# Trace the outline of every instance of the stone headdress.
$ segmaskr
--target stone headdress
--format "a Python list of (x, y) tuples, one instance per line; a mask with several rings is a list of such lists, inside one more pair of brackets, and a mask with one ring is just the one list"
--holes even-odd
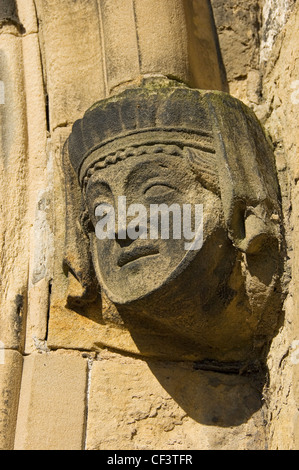
[(164, 86), (148, 86), (129, 88), (122, 93), (95, 104), (87, 111), (82, 119), (75, 122), (72, 132), (65, 146), (63, 160), (67, 197), (66, 205), (67, 213), (65, 255), (65, 265), (76, 277), (85, 289), (86, 298), (95, 285), (95, 275), (93, 271), (88, 236), (93, 231), (88, 226), (84, 231), (79, 221), (85, 209), (84, 198), (84, 188), (89, 176), (107, 165), (131, 156), (149, 152), (156, 145), (168, 153), (178, 151), (188, 158), (201, 183), (221, 196), (225, 221), (229, 236), (237, 249), (246, 252), (254, 252), (260, 249), (264, 242), (279, 242), (279, 225), (280, 215), (279, 190), (273, 154), (270, 143), (254, 113), (238, 100), (223, 92), (202, 91), (176, 85)]

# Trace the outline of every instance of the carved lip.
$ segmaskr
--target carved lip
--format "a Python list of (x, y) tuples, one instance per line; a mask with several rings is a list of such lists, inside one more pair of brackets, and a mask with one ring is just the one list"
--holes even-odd
[(122, 267), (126, 265), (143, 257), (153, 256), (154, 255), (158, 255), (159, 251), (157, 247), (152, 245), (148, 245), (144, 246), (140, 246), (123, 251), (118, 260), (118, 267)]

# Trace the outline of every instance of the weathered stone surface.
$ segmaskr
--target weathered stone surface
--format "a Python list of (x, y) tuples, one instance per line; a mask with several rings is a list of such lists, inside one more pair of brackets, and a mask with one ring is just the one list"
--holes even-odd
[(298, 246), (298, 214), (299, 202), (298, 183), (298, 123), (299, 95), (298, 90), (299, 64), (297, 59), (299, 55), (298, 41), (299, 21), (299, 5), (297, 4), (285, 27), (277, 38), (271, 54), (268, 59), (267, 67), (264, 78), (264, 122), (272, 137), (276, 151), (276, 157), (279, 167), (279, 175), (282, 189), (285, 227), (287, 236), (288, 261), (285, 270), (288, 293), (284, 308), (284, 322), (279, 334), (275, 339), (269, 355), (270, 382), (271, 386), (269, 394), (271, 398), (270, 407), (272, 418), (270, 429), (270, 446), (274, 449), (290, 449), (298, 448), (298, 422), (297, 415), (299, 395), (297, 387), (299, 366), (297, 362), (296, 347), (299, 336), (299, 323), (297, 314), (299, 305), (298, 288), (299, 277)]
[(70, 124), (82, 114), (95, 101), (105, 96), (105, 72), (102, 53), (101, 34), (97, 13), (98, 9), (96, 0), (87, 1), (83, 0), (75, 1), (67, 0), (62, 3), (51, 0), (37, 0), (36, 5), (40, 28), (40, 36), (44, 74), (49, 104), (49, 125), (52, 130), (59, 126)]
[(210, 90), (212, 89), (219, 90), (228, 91), (228, 87), (227, 78), (221, 52), (212, 9), (210, 0), (204, 0), (200, 2), (196, 0), (185, 0), (184, 5), (186, 18), (188, 53), (189, 73), (190, 77), (187, 82), (191, 87)]
[(2, 98), (0, 106), (0, 124), (1, 128), (0, 137), (0, 184), (1, 188), (0, 201), (1, 210), (0, 217), (0, 238), (1, 252), (0, 281), (0, 340), (4, 343), (6, 348), (18, 349), (23, 346), (24, 336), (24, 321), (26, 316), (27, 300), (28, 266), (28, 248), (29, 226), (27, 217), (27, 173), (28, 167), (26, 111), (26, 103), (24, 93), (24, 79), (23, 66), (22, 39), (12, 34), (4, 34), (0, 35), (0, 74), (2, 85)]
[(17, 351), (7, 350), (3, 353), (0, 349), (0, 432), (0, 450), (13, 450), (18, 408), (20, 386), (21, 382), (23, 357)]
[(263, 24), (261, 32), (260, 57), (261, 63), (265, 63), (271, 56), (272, 51), (277, 37), (287, 21), (293, 7), (297, 0), (265, 0), (262, 5), (262, 14)]
[(297, 450), (299, 447), (299, 412), (297, 411), (295, 411), (294, 418), (295, 423), (294, 428), (295, 430), (293, 444), (293, 449)]
[(263, 88), (262, 81), (266, 63), (272, 56), (272, 52), (279, 34), (285, 24), (295, 5), (294, 0), (229, 0), (225, 1), (219, 0), (210, 0), (213, 10), (218, 33), (222, 57), (225, 67), (230, 93), (252, 107), (256, 110), (256, 104), (261, 104), (263, 100)]
[(134, 80), (140, 75), (153, 74), (160, 74), (178, 79), (198, 88), (209, 89), (225, 89), (225, 81), (221, 74), (215, 37), (213, 20), (206, 0), (200, 3), (193, 1), (188, 2), (173, 0), (166, 0), (162, 3), (158, 0), (116, 1), (105, 0), (99, 3), (102, 16), (109, 92), (122, 83)]
[(226, 375), (209, 372), (198, 371), (185, 364), (146, 362), (106, 353), (102, 353), (98, 362), (94, 362), (92, 367), (87, 428), (87, 450), (146, 450), (233, 449), (263, 449), (265, 445), (263, 427), (263, 414), (260, 408), (260, 396), (253, 382), (244, 377)]
[[(48, 289), (42, 293), (39, 285), (38, 293), (28, 292), (37, 281), (48, 276), (42, 276), (42, 271), (49, 271), (44, 260), (51, 245), (42, 235), (45, 231), (46, 220), (40, 220), (37, 224), (38, 210), (41, 205), (42, 194), (47, 188), (47, 177), (46, 140), (47, 136), (46, 107), (36, 16), (33, 2), (18, 2), (18, 17), (22, 26), (20, 30), (16, 24), (14, 33), (3, 30), (0, 40), (1, 44), (1, 76), (4, 85), (4, 101), (1, 105), (2, 133), (1, 145), (2, 163), (1, 175), (2, 193), (2, 219), (1, 224), (2, 238), (1, 315), (1, 339), (7, 348), (24, 348), (24, 335), (23, 326), (28, 312), (27, 337), (40, 336), (36, 331), (32, 331), (31, 314), (33, 323), (44, 324), (44, 335), (46, 330), (47, 304), (43, 314), (39, 308), (44, 302)], [(39, 280), (36, 274), (39, 270)]]
[(223, 59), (226, 71), (231, 93), (241, 99), (247, 98), (237, 91), (251, 70), (259, 68), (259, 30), (261, 26), (261, 13), (259, 0), (231, 0), (223, 2), (222, 0), (211, 0)]
[[(34, 0), (17, 0), (17, 11), (19, 20), (22, 27), (22, 31), (23, 37), (30, 34), (34, 33), (38, 33), (38, 26), (35, 5)], [(36, 78), (39, 74), (35, 74), (36, 70), (32, 69), (33, 74)], [(28, 61), (30, 61), (30, 58), (28, 58)]]
[(15, 444), (15, 450), (82, 450), (84, 436), (85, 408), (86, 404), (85, 399), (87, 380), (87, 362), (79, 354), (66, 352), (62, 353), (56, 353), (32, 354), (24, 359), (24, 363)]
[(24, 69), (27, 105), (26, 110), (28, 137), (28, 201), (27, 205), (28, 211), (28, 218), (31, 223), (31, 229), (29, 234), (28, 305), (25, 350), (27, 354), (35, 349), (34, 344), (35, 340), (44, 340), (47, 329), (47, 320), (49, 296), (49, 282), (52, 277), (53, 253), (52, 201), (53, 171), (51, 154), (47, 148), (47, 128), (46, 105), (38, 35), (35, 31), (34, 24), (33, 6), (27, 10), (22, 2), (22, 13), (28, 13), (24, 19), (26, 26), (26, 33), (23, 38), (22, 45), (24, 61)]
[[(28, 274), (31, 278), (30, 252), (35, 254), (38, 245), (31, 242), (37, 235), (29, 232), (34, 222), (38, 193), (44, 187), (46, 130), (46, 119), (43, 77), (40, 60), (40, 54), (35, 11), (33, 3), (20, 0), (17, 5), (15, 1), (1, 3), (1, 13), (4, 19), (0, 40), (0, 68), (2, 91), (0, 110), (1, 114), (1, 236), (1, 326), (0, 337), (6, 348), (23, 349), (25, 336), (24, 326), (28, 309)], [(30, 321), (26, 324), (30, 329)]]
[(86, 109), (96, 101), (105, 98), (120, 86), (136, 81), (143, 75), (163, 75), (176, 78), (199, 88), (212, 89), (226, 89), (226, 81), (218, 62), (219, 55), (212, 16), (206, 0), (202, 1), (199, 9), (197, 2), (187, 2), (180, 0), (137, 0), (65, 1), (61, 4), (52, 0), (38, 0), (36, 3), (39, 22), (45, 81), (49, 100), (50, 124), (51, 129), (71, 123), (80, 117)]
[(106, 75), (107, 85), (106, 96), (109, 96), (110, 90), (122, 83), (131, 81), (135, 79), (140, 75), (139, 54), (133, 2), (129, 0), (117, 0), (112, 2), (109, 0), (103, 0), (99, 5), (99, 15), (103, 30), (102, 35), (103, 46), (102, 49), (106, 66)]
[(28, 354), (37, 350), (46, 340), (48, 325), (48, 315), (50, 299), (50, 286), (49, 281), (45, 278), (44, 278), (34, 284), (29, 291), (28, 296), (28, 315), (26, 329), (26, 334), (25, 353)]

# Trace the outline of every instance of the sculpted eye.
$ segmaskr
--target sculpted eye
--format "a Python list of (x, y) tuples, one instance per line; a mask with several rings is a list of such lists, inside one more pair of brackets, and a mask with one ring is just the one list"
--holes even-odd
[(172, 186), (167, 183), (158, 183), (158, 182), (150, 185), (145, 188), (144, 193), (145, 195), (150, 197), (161, 196), (169, 194), (175, 190)]

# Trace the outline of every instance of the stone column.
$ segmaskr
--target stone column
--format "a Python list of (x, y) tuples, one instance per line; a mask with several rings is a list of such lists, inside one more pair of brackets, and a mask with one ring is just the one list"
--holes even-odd
[(1, 129), (0, 140), (1, 168), (0, 172), (1, 186), (1, 221), (0, 236), (1, 240), (0, 325), (0, 342), (5, 351), (0, 368), (1, 401), (0, 438), (0, 447), (6, 449), (13, 447), (15, 425), (22, 368), (22, 354), (25, 348), (26, 332), (34, 330), (31, 342), (37, 331), (40, 338), (45, 336), (48, 305), (48, 274), (44, 257), (47, 257), (45, 245), (49, 246), (46, 234), (47, 223), (45, 213), (41, 216), (46, 185), (46, 112), (37, 25), (34, 6), (32, 0), (6, 1), (1, 2), (0, 13), (0, 78), (1, 88), (0, 111)]
[(36, 0), (37, 12), (40, 22), (40, 35), (49, 103), (50, 125), (51, 130), (69, 125), (96, 101), (104, 98), (144, 76), (165, 76), (176, 79), (196, 88), (226, 90), (226, 83), (209, 0), (203, 0), (104, 0), (76, 1), (66, 0), (62, 3), (52, 0)]
[(0, 449), (11, 449), (13, 445), (20, 382), (22, 367), (22, 357), (20, 353), (24, 345), (24, 338), (27, 304), (27, 290), (29, 258), (25, 248), (28, 242), (29, 228), (27, 221), (27, 186), (28, 156), (26, 122), (26, 101), (24, 95), (24, 83), (22, 41), (19, 37), (21, 26), (16, 9), (15, 2), (5, 0), (0, 7), (0, 85), (1, 89), (0, 106), (0, 204), (1, 208), (0, 225), (1, 260), (0, 275), (0, 348), (1, 352), (0, 371)]

